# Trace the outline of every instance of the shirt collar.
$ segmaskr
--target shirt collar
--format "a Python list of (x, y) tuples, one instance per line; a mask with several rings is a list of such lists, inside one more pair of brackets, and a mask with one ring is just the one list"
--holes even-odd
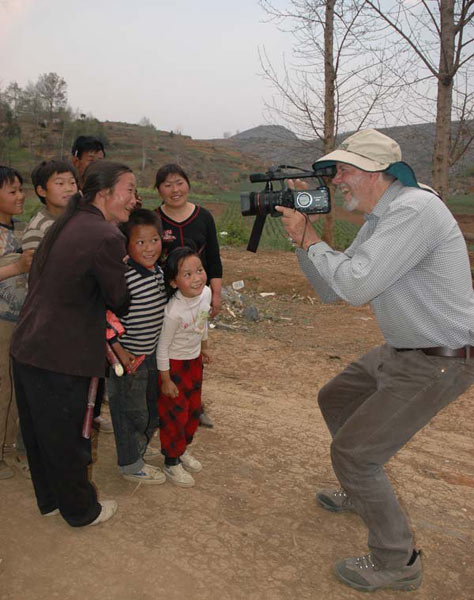
[(85, 204), (80, 203), (78, 207), (78, 209), (83, 211), (90, 212), (96, 214), (100, 216), (105, 220), (105, 217), (102, 211), (91, 203), (83, 203)]
[(392, 201), (399, 195), (401, 191), (404, 186), (397, 180), (390, 185), (380, 198), (371, 213), (365, 214), (364, 217), (367, 220), (376, 219), (380, 219), (388, 209)]
[(141, 276), (146, 277), (156, 274), (160, 274), (162, 271), (160, 266), (156, 262), (153, 269), (149, 269), (138, 263), (129, 257), (127, 261), (128, 265), (136, 270)]
[(10, 225), (9, 225), (1, 223), (0, 222), (0, 226), (10, 231), (14, 231), (15, 220), (14, 222), (13, 218)]

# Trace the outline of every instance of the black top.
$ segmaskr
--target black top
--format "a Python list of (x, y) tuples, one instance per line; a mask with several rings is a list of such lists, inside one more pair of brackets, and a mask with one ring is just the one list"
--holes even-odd
[(213, 217), (208, 210), (198, 205), (196, 205), (190, 217), (184, 221), (180, 222), (175, 221), (165, 214), (160, 207), (157, 210), (161, 218), (163, 226), (163, 249), (162, 260), (165, 261), (170, 252), (175, 248), (187, 245), (186, 241), (191, 240), (196, 248), (200, 256), (204, 267), (206, 271), (208, 280), (216, 278), (222, 278), (222, 264), (220, 256), (216, 229)]

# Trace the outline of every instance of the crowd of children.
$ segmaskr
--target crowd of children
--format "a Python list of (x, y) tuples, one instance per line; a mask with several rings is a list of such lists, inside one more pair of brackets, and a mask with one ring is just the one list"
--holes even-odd
[[(198, 250), (192, 240), (178, 241), (163, 260), (161, 212), (142, 209), (137, 195), (135, 178), (129, 167), (105, 160), (104, 146), (97, 138), (79, 137), (72, 148), (72, 164), (62, 160), (42, 161), (32, 172), (33, 189), (43, 205), (28, 224), (19, 241), (13, 217), (22, 213), (25, 198), (20, 174), (12, 168), (0, 166), (0, 480), (14, 475), (3, 455), (5, 448), (17, 445), (17, 461), (32, 478), (38, 506), (44, 516), (59, 514), (73, 527), (100, 523), (114, 515), (117, 505), (113, 500), (99, 502), (86, 470), (91, 460), (90, 441), (82, 435), (82, 424), (93, 377), (105, 382), (113, 427), (100, 416), (100, 403), (105, 393), (99, 387), (94, 418), (97, 429), (114, 432), (119, 473), (127, 480), (148, 484), (170, 483), (185, 488), (195, 484), (192, 474), (201, 471), (203, 465), (188, 451), (201, 417), (202, 364), (210, 361), (207, 346), (207, 318), (219, 310), (222, 266), (215, 256), (216, 239), (214, 221)], [(109, 348), (122, 368), (106, 369), (106, 311), (115, 313), (107, 334)], [(158, 429), (165, 471), (147, 462), (161, 452), (149, 444)], [(185, 178), (185, 203), (190, 182), (180, 166), (168, 164), (165, 178)], [(206, 275), (203, 260), (207, 236), (212, 247), (211, 278)], [(167, 197), (178, 206), (180, 192)], [(18, 407), (20, 428), (17, 432), (16, 403)]]

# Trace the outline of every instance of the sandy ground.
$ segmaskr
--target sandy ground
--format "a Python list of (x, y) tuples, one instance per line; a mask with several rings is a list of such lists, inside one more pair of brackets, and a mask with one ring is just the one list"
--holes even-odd
[[(0, 600), (160, 600), (320, 600), (360, 599), (361, 594), (340, 584), (331, 571), (336, 558), (366, 553), (366, 530), (357, 515), (333, 515), (316, 506), (314, 496), (317, 488), (335, 485), (328, 454), (329, 436), (316, 405), (316, 390), (347, 363), (382, 340), (369, 307), (321, 306), (300, 274), (293, 254), (224, 250), (225, 284), (244, 279), (244, 303), (258, 307), (259, 321), (245, 321), (234, 306), (224, 310), (219, 325), (210, 332), (214, 361), (205, 372), (204, 396), (216, 427), (212, 430), (198, 429), (193, 452), (205, 465), (193, 489), (179, 489), (167, 483), (160, 486), (138, 486), (122, 479), (117, 472), (113, 435), (100, 434), (94, 439), (95, 459), (91, 472), (101, 498), (116, 498), (120, 508), (113, 520), (92, 528), (72, 529), (59, 517), (42, 518), (36, 507), (31, 482), (17, 473), (14, 478), (0, 482)], [(474, 599), (472, 556), (474, 549), (474, 388), (442, 412), (389, 463), (387, 469), (406, 508), (424, 556), (425, 583), (409, 597), (426, 600)], [(400, 598), (400, 592), (377, 592), (380, 599)], [(275, 292), (275, 296), (260, 297), (260, 292)]]

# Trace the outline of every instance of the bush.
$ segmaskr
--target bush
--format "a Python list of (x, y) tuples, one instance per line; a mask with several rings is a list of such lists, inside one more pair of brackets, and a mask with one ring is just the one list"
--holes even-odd
[(218, 234), (219, 241), (221, 245), (240, 246), (247, 245), (248, 239), (248, 231), (243, 224), (237, 221), (224, 224), (219, 227)]

